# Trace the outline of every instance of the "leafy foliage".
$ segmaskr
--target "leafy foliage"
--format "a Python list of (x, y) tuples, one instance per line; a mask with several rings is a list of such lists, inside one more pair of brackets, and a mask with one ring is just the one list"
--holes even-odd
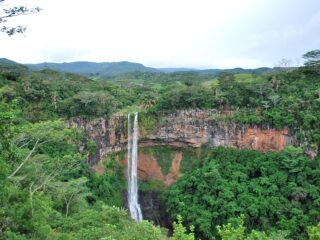
[(186, 233), (187, 230), (186, 229), (183, 225), (182, 222), (182, 218), (179, 214), (177, 217), (177, 222), (174, 222), (173, 225), (173, 233), (172, 240), (192, 240), (196, 239), (194, 237), (193, 230), (193, 226), (190, 227), (191, 233)]
[(85, 162), (86, 148), (82, 152), (78, 150), (78, 146), (83, 137), (82, 133), (75, 129), (68, 128), (63, 121), (44, 121), (32, 123), (20, 118), (21, 112), (14, 103), (9, 104), (0, 102), (0, 133), (1, 137), (0, 142), (0, 187), (0, 239), (118, 239), (167, 239), (166, 232), (148, 222), (135, 223), (128, 215), (125, 210), (105, 205), (105, 203), (120, 206), (120, 197), (122, 186), (122, 180), (119, 166), (113, 161), (109, 161), (106, 166), (108, 172), (102, 176), (98, 176), (90, 172)]
[(66, 221), (58, 223), (59, 225), (56, 231), (52, 231), (49, 236), (49, 239), (68, 239), (73, 240), (81, 239), (85, 240), (90, 239), (94, 240), (97, 239), (107, 239), (124, 240), (129, 239), (162, 240), (167, 238), (160, 229), (154, 226), (150, 223), (146, 221), (143, 221), (139, 223), (134, 223), (128, 216), (126, 211), (115, 207), (111, 207), (99, 204), (92, 209), (88, 209), (73, 215), (72, 217), (66, 219)]
[(303, 58), (306, 59), (305, 66), (307, 66), (307, 69), (309, 69), (316, 72), (316, 73), (320, 73), (320, 51), (318, 48), (317, 50), (313, 50), (308, 52), (303, 55)]
[(308, 230), (309, 239), (312, 240), (319, 240), (320, 238), (320, 223), (319, 223), (315, 226), (309, 227)]
[(261, 153), (253, 151), (223, 148), (219, 147), (212, 150), (208, 157), (199, 164), (195, 170), (186, 174), (175, 184), (165, 192), (164, 197), (169, 212), (173, 218), (179, 213), (188, 225), (194, 225), (197, 237), (208, 239), (217, 234), (214, 230), (214, 226), (223, 224), (229, 220), (243, 213), (246, 217), (245, 227), (249, 230), (255, 229), (267, 231), (271, 231), (275, 229), (286, 230), (290, 232), (291, 237), (298, 239), (306, 238), (306, 227), (318, 222), (320, 193), (318, 187), (320, 183), (319, 164), (319, 159), (312, 161), (303, 156), (300, 149), (289, 148), (281, 153)]
[(89, 199), (90, 202), (94, 202), (101, 201), (111, 206), (115, 206), (120, 207), (122, 204), (122, 192), (125, 188), (125, 183), (123, 177), (123, 170), (119, 165), (114, 158), (108, 158), (105, 162), (105, 173), (101, 175), (98, 175), (94, 173), (90, 173), (90, 178), (91, 180), (88, 185), (90, 189), (91, 195)]
[(265, 240), (285, 240), (287, 235), (285, 232), (273, 232), (268, 236), (266, 233), (262, 231), (262, 232), (254, 230), (250, 233), (246, 234), (244, 224), (244, 217), (242, 214), (241, 216), (235, 219), (234, 223), (228, 222), (230, 223), (225, 224), (222, 226), (217, 226), (217, 231), (222, 240), (258, 240), (256, 239)]

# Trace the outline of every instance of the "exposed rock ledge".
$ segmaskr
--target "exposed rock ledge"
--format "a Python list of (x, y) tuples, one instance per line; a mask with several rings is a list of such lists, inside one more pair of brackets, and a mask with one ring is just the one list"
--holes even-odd
[[(139, 159), (138, 166), (138, 179), (146, 181), (153, 180), (157, 180), (163, 182), (163, 185), (167, 187), (171, 185), (176, 182), (179, 178), (180, 174), (180, 167), (183, 156), (183, 153), (180, 151), (175, 151), (173, 158), (168, 160), (171, 160), (171, 166), (169, 172), (166, 174), (163, 173), (163, 170), (159, 164), (154, 156), (146, 154), (140, 151), (138, 159)], [(125, 167), (124, 173), (127, 178), (127, 153), (122, 159), (118, 159), (120, 164)], [(94, 171), (98, 172), (101, 169), (102, 170), (100, 173), (104, 171), (103, 167), (100, 166), (100, 169), (96, 168), (100, 164), (93, 166)]]
[[(277, 130), (271, 128), (263, 129), (256, 126), (240, 125), (233, 123), (226, 123), (214, 120), (216, 115), (216, 110), (190, 110), (186, 111), (178, 111), (174, 113), (163, 115), (161, 121), (156, 123), (151, 131), (145, 131), (141, 130), (139, 134), (140, 138), (139, 147), (161, 145), (199, 147), (206, 145), (210, 147), (219, 146), (225, 146), (262, 151), (281, 151), (284, 147), (295, 143), (295, 138), (289, 134), (288, 129)], [(126, 128), (127, 120), (127, 116), (113, 116), (110, 120), (106, 121), (103, 117), (88, 121), (78, 118), (69, 119), (69, 126), (83, 128), (87, 138), (94, 140), (97, 145), (97, 149), (95, 153), (89, 157), (89, 162), (92, 166), (97, 163), (106, 155), (110, 153), (121, 151), (126, 149), (127, 137), (127, 132)]]

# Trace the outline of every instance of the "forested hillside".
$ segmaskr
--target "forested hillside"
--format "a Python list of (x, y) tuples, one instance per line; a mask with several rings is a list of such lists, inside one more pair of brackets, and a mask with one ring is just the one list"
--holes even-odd
[(177, 212), (181, 215), (186, 223), (195, 227), (196, 236), (202, 239), (209, 239), (218, 235), (219, 231), (213, 231), (216, 225), (221, 225), (227, 222), (228, 220), (236, 224), (235, 218), (241, 215), (245, 217), (244, 222), (247, 230), (262, 230), (268, 232), (271, 239), (307, 239), (306, 228), (319, 221), (319, 180), (320, 170), (319, 161), (311, 161), (303, 155), (300, 149), (288, 148), (281, 153), (268, 152), (264, 154), (254, 151), (225, 148), (215, 148), (208, 155), (195, 169), (181, 178), (178, 183), (166, 190), (164, 196), (169, 211), (174, 219)]
[(88, 78), (73, 74), (56, 72), (48, 69), (37, 72), (31, 72), (21, 65), (7, 65), (3, 64), (3, 85), (2, 94), (10, 99), (17, 96), (29, 120), (35, 120), (64, 117), (80, 116), (89, 117), (107, 116), (118, 111), (125, 111), (126, 107), (132, 108), (136, 107), (151, 113), (162, 111), (193, 108), (208, 109), (214, 108), (222, 111), (226, 110), (232, 112), (231, 120), (247, 124), (268, 125), (277, 128), (287, 127), (296, 132), (299, 139), (309, 145), (318, 143), (320, 138), (319, 133), (315, 130), (319, 129), (319, 75), (309, 67), (300, 68), (295, 70), (280, 69), (276, 72), (268, 74), (256, 75), (243, 73), (239, 74), (223, 73), (216, 75), (191, 72), (184, 72), (167, 74), (157, 73), (144, 73), (138, 72), (121, 75), (106, 79)]
[[(66, 99), (71, 98), (77, 99), (76, 94), (93, 82), (80, 76), (64, 75), (49, 71), (34, 73), (20, 66), (10, 68), (2, 65), (1, 74), (0, 138), (0, 183), (1, 187), (0, 202), (0, 239), (103, 239), (166, 239), (166, 232), (148, 222), (134, 223), (121, 206), (121, 191), (125, 186), (119, 167), (114, 161), (110, 160), (107, 164), (108, 172), (102, 176), (98, 176), (91, 171), (86, 161), (86, 156), (94, 146), (89, 142), (85, 145), (81, 130), (68, 128), (63, 120), (67, 118), (73, 112), (66, 112), (61, 109), (60, 98), (55, 99), (56, 94), (63, 93)], [(111, 110), (105, 110), (102, 105), (103, 112), (96, 112), (101, 115), (107, 116)], [(86, 110), (82, 113), (88, 116), (93, 113)]]
[(113, 76), (130, 72), (136, 72), (134, 71), (143, 72), (158, 72), (158, 70), (153, 68), (146, 67), (141, 64), (137, 63), (125, 62), (111, 62), (110, 63), (106, 62), (102, 63), (88, 62), (82, 62), (60, 63), (51, 63), (31, 64), (27, 64), (28, 67), (33, 70), (40, 70), (49, 69), (64, 72), (83, 74), (89, 76), (99, 76), (104, 77), (109, 76)]
[(203, 239), (294, 239), (319, 239), (320, 203), (320, 179), (319, 156), (313, 156), (312, 160), (304, 154), (308, 151), (319, 154), (320, 134), (320, 78), (318, 65), (311, 64), (295, 69), (279, 69), (273, 72), (252, 74), (223, 72), (218, 74), (191, 72), (167, 73), (133, 72), (106, 78), (89, 77), (47, 69), (34, 71), (13, 62), (0, 61), (0, 235), (1, 239), (167, 239), (167, 231), (145, 221), (137, 223), (130, 219), (122, 203), (122, 193), (126, 187), (123, 170), (112, 156), (104, 162), (106, 171), (102, 176), (93, 172), (87, 162), (87, 157), (96, 147), (94, 142), (85, 138), (82, 130), (68, 127), (65, 121), (72, 117), (87, 119), (102, 117), (108, 119), (113, 114), (123, 114), (136, 111), (141, 112), (141, 124), (147, 124), (161, 117), (162, 112), (173, 112), (180, 109), (216, 109), (220, 112), (219, 121), (253, 125), (263, 128), (287, 128), (296, 136), (298, 145), (277, 153), (260, 153), (253, 151), (219, 148), (213, 149), (180, 179), (162, 194), (172, 221), (179, 220), (174, 226), (173, 239)]
[(270, 68), (246, 69), (239, 68), (229, 69), (209, 69), (201, 70), (197, 69), (181, 68), (155, 68), (147, 67), (142, 64), (124, 61), (122, 62), (104, 62), (100, 63), (92, 62), (86, 62), (54, 63), (24, 64), (28, 67), (33, 70), (40, 70), (49, 69), (59, 71), (87, 75), (85, 76), (106, 77), (113, 77), (119, 75), (125, 74), (129, 74), (133, 72), (139, 73), (168, 73), (189, 72), (193, 72), (198, 73), (215, 75), (221, 72), (236, 73), (240, 73), (259, 74), (271, 72), (274, 70)]

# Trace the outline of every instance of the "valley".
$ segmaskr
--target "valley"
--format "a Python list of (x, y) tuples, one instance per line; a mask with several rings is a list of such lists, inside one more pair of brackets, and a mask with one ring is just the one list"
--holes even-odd
[[(118, 239), (176, 239), (177, 234), (182, 234), (180, 239), (228, 239), (228, 231), (234, 234), (243, 228), (247, 229), (239, 239), (253, 239), (258, 236), (268, 239), (308, 239), (312, 231), (316, 231), (319, 218), (319, 111), (319, 74), (312, 68), (305, 66), (287, 71), (232, 73), (223, 71), (219, 73), (185, 72), (160, 73), (156, 72), (130, 72), (110, 77), (85, 76), (48, 69), (32, 70), (23, 65), (3, 60), (0, 66), (1, 128), (1, 181), (2, 187), (0, 228), (3, 239), (97, 239), (108, 236)], [(141, 210), (141, 216), (132, 220), (129, 214), (128, 200), (137, 198)], [(130, 144), (130, 161), (128, 159), (128, 139), (132, 139), (132, 117), (129, 125), (128, 114), (134, 116), (137, 111), (139, 118), (136, 123), (136, 142)], [(130, 180), (135, 193), (131, 199), (127, 194), (129, 177), (128, 162), (135, 160), (130, 168), (137, 180)]]

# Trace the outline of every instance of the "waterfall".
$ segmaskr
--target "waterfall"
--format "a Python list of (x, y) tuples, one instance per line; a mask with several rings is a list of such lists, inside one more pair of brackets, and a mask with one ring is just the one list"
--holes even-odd
[(133, 134), (132, 133), (130, 118), (130, 114), (128, 114), (128, 205), (131, 217), (135, 220), (137, 221), (141, 221), (143, 219), (140, 206), (138, 202), (138, 195), (137, 174), (138, 152), (138, 113), (136, 112), (134, 117)]

